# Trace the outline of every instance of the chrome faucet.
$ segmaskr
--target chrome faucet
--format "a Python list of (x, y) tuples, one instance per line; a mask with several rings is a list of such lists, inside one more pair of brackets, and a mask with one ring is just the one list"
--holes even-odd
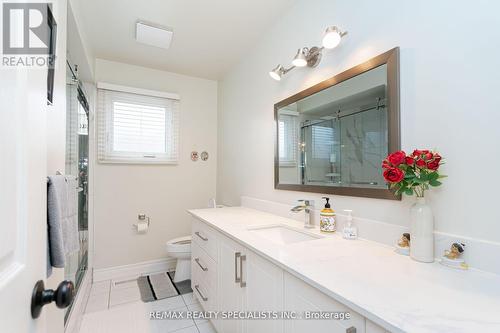
[(305, 221), (304, 228), (314, 228), (314, 227), (311, 223), (314, 217), (314, 201), (312, 200), (299, 200), (297, 201), (303, 204), (295, 206), (291, 210), (291, 212), (297, 213), (303, 211), (305, 212)]

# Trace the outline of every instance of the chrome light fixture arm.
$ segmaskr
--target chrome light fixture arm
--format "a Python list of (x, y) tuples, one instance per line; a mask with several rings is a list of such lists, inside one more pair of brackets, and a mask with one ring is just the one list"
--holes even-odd
[(305, 47), (299, 48), (292, 62), (292, 66), (286, 69), (280, 64), (275, 67), (269, 74), (274, 80), (280, 81), (282, 76), (297, 67), (309, 67), (314, 68), (320, 63), (322, 56), (323, 49), (332, 49), (336, 47), (347, 33), (347, 31), (343, 32), (335, 26), (330, 26), (325, 31), (323, 37), (322, 46)]

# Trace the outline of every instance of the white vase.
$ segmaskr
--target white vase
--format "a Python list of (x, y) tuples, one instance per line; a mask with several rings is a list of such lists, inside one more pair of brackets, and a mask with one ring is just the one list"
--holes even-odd
[(417, 199), (410, 209), (410, 233), (411, 237), (410, 244), (410, 257), (416, 261), (429, 263), (434, 261), (434, 225), (433, 216), (431, 208), (427, 205), (424, 197), (417, 197)]

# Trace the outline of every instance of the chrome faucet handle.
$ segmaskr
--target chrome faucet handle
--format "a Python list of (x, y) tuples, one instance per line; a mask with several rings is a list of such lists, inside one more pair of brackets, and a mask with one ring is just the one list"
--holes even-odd
[(310, 207), (314, 207), (314, 200), (304, 199), (299, 199), (298, 202), (303, 202), (304, 204), (304, 206)]

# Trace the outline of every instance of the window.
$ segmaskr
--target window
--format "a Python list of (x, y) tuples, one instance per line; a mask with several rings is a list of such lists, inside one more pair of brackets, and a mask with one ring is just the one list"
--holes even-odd
[(298, 142), (297, 137), (297, 116), (290, 112), (284, 113), (284, 111), (281, 111), (279, 116), (278, 127), (278, 134), (279, 140), (278, 144), (279, 152), (279, 158), (280, 166), (292, 166), (296, 165), (297, 159)]
[[(98, 84), (98, 161), (104, 163), (167, 163), (175, 164), (178, 160), (178, 132), (179, 128), (178, 99), (144, 95), (145, 91), (123, 87), (133, 92), (128, 92), (99, 88)], [(163, 93), (150, 92), (159, 95)]]
[(330, 127), (317, 126), (313, 125), (312, 128), (312, 157), (316, 159), (330, 159), (330, 155), (332, 152), (334, 141), (334, 129)]

